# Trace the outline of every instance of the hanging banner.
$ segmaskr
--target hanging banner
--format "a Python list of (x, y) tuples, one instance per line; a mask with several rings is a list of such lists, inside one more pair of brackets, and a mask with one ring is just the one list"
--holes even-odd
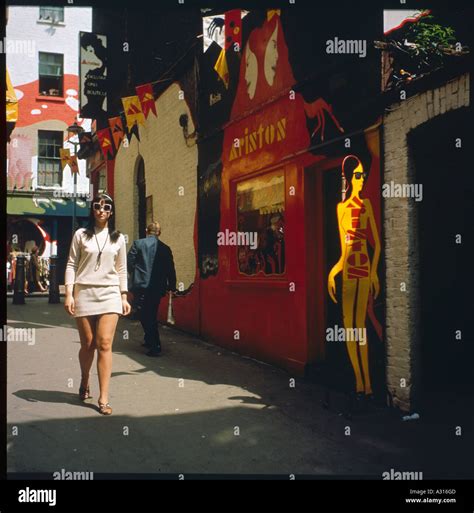
[(127, 122), (126, 117), (124, 112), (120, 116), (121, 122), (122, 120), (122, 125), (124, 128), (124, 133), (127, 138), (127, 140), (130, 144), (133, 135), (135, 135), (139, 142), (140, 140), (139, 135), (138, 124), (136, 123), (129, 129), (127, 125)]
[(112, 142), (112, 138), (111, 133), (109, 128), (105, 128), (97, 131), (97, 135), (104, 157), (109, 157), (109, 159), (114, 158), (114, 148)]
[(120, 116), (116, 116), (118, 117), (109, 118), (109, 126), (111, 131), (114, 144), (117, 152), (119, 148), (125, 134), (122, 120)]
[(70, 168), (72, 174), (77, 173), (79, 173), (78, 164), (76, 155), (71, 156), (70, 154), (70, 150), (67, 148), (60, 148), (60, 153), (61, 165), (63, 172), (65, 167), (67, 164)]
[(7, 86), (6, 93), (6, 118), (7, 122), (16, 123), (18, 120), (18, 100), (15, 93), (9, 74), (7, 69), (6, 74), (6, 82)]
[(102, 119), (106, 116), (107, 106), (107, 36), (84, 32), (79, 32), (79, 63), (80, 93), (79, 97), (80, 103), (80, 107), (79, 111), (81, 117), (91, 119)]
[(242, 29), (241, 20), (247, 15), (249, 11), (237, 9), (218, 15), (203, 17), (202, 23), (203, 31), (203, 52), (206, 52), (213, 42), (218, 44), (222, 48), (228, 48), (232, 43), (227, 44), (227, 37), (231, 36), (233, 40), (235, 35), (238, 39), (239, 47), (241, 47), (241, 33)]
[(225, 49), (227, 50), (230, 48), (236, 51), (240, 51), (242, 42), (242, 30), (241, 9), (235, 9), (225, 12)]
[(229, 74), (226, 57), (226, 52), (224, 48), (222, 48), (217, 61), (214, 67), (215, 70), (223, 82), (226, 89), (228, 88), (229, 84)]
[(153, 93), (153, 89), (151, 84), (144, 84), (146, 85), (136, 86), (136, 91), (140, 101), (145, 118), (147, 118), (150, 110), (157, 116), (155, 102)]
[(129, 130), (132, 128), (135, 123), (144, 124), (145, 120), (141, 106), (138, 96), (132, 96), (128, 97), (122, 98), (122, 102), (124, 107), (125, 116), (127, 121), (127, 126)]

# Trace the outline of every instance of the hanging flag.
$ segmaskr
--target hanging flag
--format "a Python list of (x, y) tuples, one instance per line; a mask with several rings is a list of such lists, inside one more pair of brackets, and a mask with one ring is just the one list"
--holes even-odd
[(144, 116), (147, 118), (150, 110), (157, 116), (155, 102), (153, 92), (152, 84), (144, 84), (146, 85), (136, 86), (136, 91), (140, 101)]
[(116, 116), (118, 117), (109, 118), (109, 126), (111, 131), (114, 145), (117, 152), (119, 148), (125, 134), (122, 120), (120, 116)]
[(235, 45), (238, 45), (238, 50), (240, 50), (242, 41), (242, 28), (241, 9), (235, 9), (225, 12), (225, 49), (228, 50), (231, 46), (233, 50), (237, 49)]
[(227, 64), (226, 53), (225, 49), (223, 48), (220, 53), (216, 63), (214, 66), (215, 71), (216, 71), (223, 82), (226, 89), (228, 88), (229, 84), (229, 73)]
[(144, 124), (145, 120), (139, 99), (137, 95), (133, 96), (122, 98), (122, 101), (127, 122), (128, 129), (130, 129), (135, 123)]
[(97, 135), (104, 157), (114, 158), (114, 150), (111, 133), (109, 128), (105, 128), (97, 131)]
[(7, 122), (16, 123), (18, 120), (18, 100), (15, 93), (9, 74), (7, 69), (6, 74), (6, 81), (7, 85), (6, 94), (6, 118)]
[(267, 12), (267, 21), (270, 21), (273, 17), (275, 15), (281, 16), (281, 9), (268, 9)]
[(135, 135), (140, 142), (138, 126), (136, 122), (130, 129), (129, 129), (127, 125), (125, 113), (121, 113), (120, 118), (122, 122), (122, 126), (124, 127), (124, 133), (126, 136), (129, 143), (130, 143), (133, 135)]
[(66, 165), (69, 165), (72, 174), (77, 173), (79, 173), (78, 164), (76, 155), (71, 156), (69, 148), (60, 148), (60, 153), (61, 165), (63, 172)]

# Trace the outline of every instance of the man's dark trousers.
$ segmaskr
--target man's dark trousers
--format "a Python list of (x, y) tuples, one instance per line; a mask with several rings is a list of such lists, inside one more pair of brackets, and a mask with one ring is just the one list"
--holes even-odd
[(159, 294), (157, 294), (156, 290), (147, 289), (140, 294), (139, 304), (140, 304), (139, 318), (144, 331), (144, 340), (145, 344), (152, 352), (156, 353), (161, 351), (161, 344), (158, 326), (158, 320), (157, 318), (159, 305), (161, 298)]

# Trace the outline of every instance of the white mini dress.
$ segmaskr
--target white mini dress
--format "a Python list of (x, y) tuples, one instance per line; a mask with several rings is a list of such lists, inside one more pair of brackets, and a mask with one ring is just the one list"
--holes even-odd
[(74, 301), (74, 317), (93, 316), (108, 313), (122, 314), (122, 301), (121, 294), (127, 291), (126, 243), (122, 233), (115, 243), (111, 241), (107, 228), (95, 229), (95, 235), (88, 240), (85, 229), (81, 228), (75, 232), (71, 245), (68, 261), (66, 268), (65, 285), (74, 285), (73, 293)]

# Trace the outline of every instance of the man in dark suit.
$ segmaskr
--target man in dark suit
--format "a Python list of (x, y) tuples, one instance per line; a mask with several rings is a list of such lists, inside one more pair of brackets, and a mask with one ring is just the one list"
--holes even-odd
[(144, 345), (149, 349), (146, 356), (158, 356), (161, 352), (161, 345), (158, 327), (157, 314), (161, 298), (165, 296), (167, 292), (173, 293), (176, 289), (176, 273), (171, 249), (158, 238), (161, 233), (161, 227), (156, 221), (148, 225), (146, 231), (146, 238), (134, 241), (127, 258), (127, 265), (130, 276), (129, 290), (133, 293), (134, 299), (140, 308), (139, 318), (144, 330)]

